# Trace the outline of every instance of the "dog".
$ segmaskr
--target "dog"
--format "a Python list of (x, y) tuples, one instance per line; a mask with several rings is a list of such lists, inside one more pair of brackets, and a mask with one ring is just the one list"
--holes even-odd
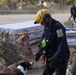
[(23, 63), (25, 62), (21, 63), (17, 66), (17, 70), (18, 69), (25, 75), (26, 75), (27, 71), (33, 68), (30, 67), (33, 65), (33, 62), (27, 62)]
[(31, 67), (33, 64), (33, 62), (23, 62), (19, 64), (18, 64), (15, 69), (16, 70), (11, 71), (9, 70), (8, 72), (0, 73), (0, 75), (26, 75), (27, 71), (31, 69)]

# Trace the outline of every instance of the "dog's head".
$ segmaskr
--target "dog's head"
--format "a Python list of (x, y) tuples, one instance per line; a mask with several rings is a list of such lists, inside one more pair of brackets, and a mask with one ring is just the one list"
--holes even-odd
[(20, 63), (17, 67), (17, 69), (18, 69), (25, 75), (26, 75), (28, 69), (29, 70), (33, 64), (33, 62), (24, 62)]

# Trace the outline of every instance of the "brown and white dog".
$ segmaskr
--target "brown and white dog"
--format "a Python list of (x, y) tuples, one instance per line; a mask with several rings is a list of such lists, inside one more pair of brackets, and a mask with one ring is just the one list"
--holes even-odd
[(21, 63), (17, 66), (15, 70), (7, 72), (8, 73), (0, 73), (0, 75), (26, 75), (28, 69), (29, 71), (30, 68), (33, 64), (33, 62), (23, 62)]

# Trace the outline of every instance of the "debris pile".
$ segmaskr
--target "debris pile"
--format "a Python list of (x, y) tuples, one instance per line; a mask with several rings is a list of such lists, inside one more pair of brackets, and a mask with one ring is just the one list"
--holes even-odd
[(5, 37), (2, 37), (1, 35), (0, 40), (0, 57), (4, 59), (5, 61), (6, 66), (8, 66), (14, 63), (18, 62), (22, 60), (24, 61), (28, 61), (28, 59), (32, 60), (29, 58), (33, 58), (33, 54), (31, 48), (31, 47), (28, 36), (26, 35), (20, 40), (19, 41), (15, 43), (10, 41), (9, 35)]
[(18, 49), (17, 46), (16, 46), (13, 44), (9, 43), (5, 41), (2, 41), (0, 38), (0, 57), (2, 57), (5, 61), (6, 66), (7, 66), (16, 62), (17, 62), (22, 59), (22, 58), (18, 52), (17, 49)]

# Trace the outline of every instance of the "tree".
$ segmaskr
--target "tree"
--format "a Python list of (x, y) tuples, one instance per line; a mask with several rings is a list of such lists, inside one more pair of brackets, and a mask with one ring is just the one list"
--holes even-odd
[(7, 0), (0, 0), (0, 4), (2, 5), (2, 9), (5, 9), (6, 1)]
[(31, 0), (31, 3), (34, 4), (34, 0)]
[(9, 9), (12, 9), (11, 0), (7, 0), (7, 2)]
[(76, 0), (72, 0), (74, 5), (75, 3), (76, 5)]

